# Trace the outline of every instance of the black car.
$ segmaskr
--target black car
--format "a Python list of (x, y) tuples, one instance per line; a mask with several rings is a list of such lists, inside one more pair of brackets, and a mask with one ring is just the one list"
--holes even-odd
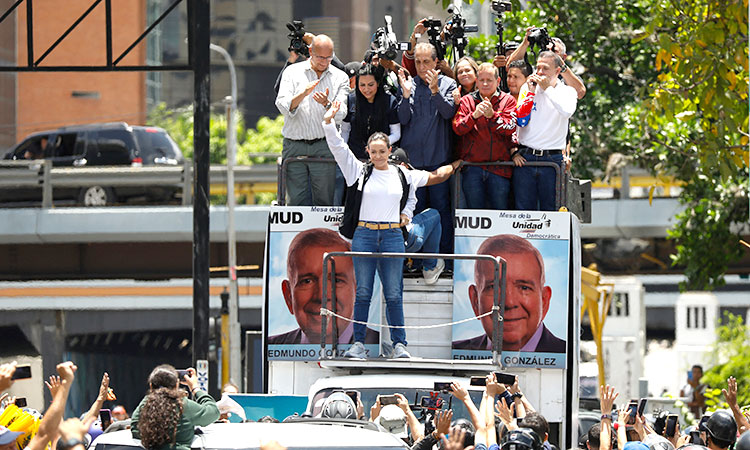
[[(53, 167), (138, 166), (168, 165), (174, 166), (183, 164), (183, 157), (178, 146), (163, 129), (157, 127), (141, 126), (133, 126), (122, 122), (64, 127), (54, 130), (34, 133), (12, 148), (4, 155), (5, 160), (29, 160), (44, 159), (51, 160)], [(180, 186), (140, 186), (112, 187), (99, 185), (79, 188), (54, 188), (54, 200), (75, 200), (87, 206), (101, 206), (136, 197), (144, 197), (151, 200), (170, 200)], [(41, 187), (32, 189), (7, 189), (0, 192), (0, 201), (8, 202), (21, 201), (33, 201), (41, 199)]]

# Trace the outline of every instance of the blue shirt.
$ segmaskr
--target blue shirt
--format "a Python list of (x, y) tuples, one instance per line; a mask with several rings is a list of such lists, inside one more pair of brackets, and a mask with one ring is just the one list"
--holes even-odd
[(418, 76), (414, 77), (414, 84), (413, 91), (408, 99), (401, 97), (398, 108), (398, 115), (402, 128), (401, 147), (405, 149), (413, 166), (420, 169), (433, 168), (447, 163), (450, 159), (452, 151), (452, 134), (451, 121), (455, 113), (455, 108), (452, 93), (457, 86), (455, 80), (439, 74), (438, 85), (438, 93), (433, 96), (427, 84)]

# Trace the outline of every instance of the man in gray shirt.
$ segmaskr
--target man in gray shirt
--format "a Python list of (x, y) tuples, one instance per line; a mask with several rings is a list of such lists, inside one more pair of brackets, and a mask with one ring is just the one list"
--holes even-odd
[(284, 71), (275, 104), (284, 117), (282, 159), (286, 159), (302, 156), (332, 159), (330, 164), (317, 162), (305, 163), (290, 163), (285, 173), (289, 205), (332, 205), (335, 175), (335, 163), (325, 140), (322, 124), (323, 116), (334, 100), (342, 103), (342, 107), (334, 119), (339, 124), (346, 114), (346, 100), (348, 93), (349, 78), (346, 73), (330, 65), (334, 52), (334, 44), (327, 35), (317, 35), (313, 40), (308, 61), (292, 65)]

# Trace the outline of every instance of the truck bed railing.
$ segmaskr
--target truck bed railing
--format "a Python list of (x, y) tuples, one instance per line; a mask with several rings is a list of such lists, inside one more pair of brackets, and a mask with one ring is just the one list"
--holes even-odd
[[(339, 256), (373, 258), (384, 258), (441, 259), (486, 261), (493, 264), (493, 307), (491, 313), (493, 322), (492, 351), (493, 363), (502, 366), (501, 354), (502, 350), (503, 323), (506, 295), (506, 279), (507, 263), (502, 257), (489, 255), (474, 255), (431, 253), (384, 253), (339, 251), (325, 253), (323, 259), (322, 303), (321, 308), (321, 354), (320, 359), (326, 359), (326, 336), (328, 316), (332, 314), (327, 314), (328, 308), (328, 278), (330, 262), (331, 279), (335, 281), (335, 262), (333, 258)], [(336, 320), (332, 320), (332, 358), (336, 356), (338, 345), (338, 329)], [(336, 283), (332, 283), (331, 290), (331, 304), (330, 313), (336, 314), (336, 287)], [(397, 328), (389, 325), (377, 324), (382, 328)], [(351, 319), (337, 316), (351, 322), (356, 322)], [(441, 326), (449, 326), (453, 323), (446, 323)], [(407, 325), (402, 328), (412, 328)], [(476, 317), (471, 320), (480, 318)]]

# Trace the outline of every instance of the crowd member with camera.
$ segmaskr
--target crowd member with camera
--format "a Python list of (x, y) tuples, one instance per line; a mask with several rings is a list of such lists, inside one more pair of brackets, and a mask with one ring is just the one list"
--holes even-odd
[(513, 177), (513, 185), (516, 208), (520, 210), (534, 210), (555, 211), (556, 173), (551, 167), (526, 166), (525, 162), (536, 161), (554, 162), (563, 170), (563, 155), (566, 145), (569, 119), (575, 111), (577, 103), (577, 97), (574, 89), (560, 82), (557, 77), (562, 70), (563, 62), (558, 55), (550, 51), (542, 51), (538, 57), (535, 73), (528, 77), (526, 84), (522, 87), (517, 108), (518, 139), (519, 147), (512, 156), (515, 167)]
[[(453, 120), (453, 131), (462, 138), (458, 151), (460, 159), (469, 162), (487, 162), (510, 161), (511, 136), (516, 129), (516, 119), (515, 114), (516, 100), (508, 94), (498, 90), (498, 68), (491, 63), (483, 63), (479, 67), (476, 83), (477, 90), (461, 99), (458, 110)], [(467, 209), (507, 209), (510, 192), (512, 167), (490, 165), (488, 166), (466, 166), (461, 177), (463, 191)]]
[[(398, 114), (402, 127), (402, 136), (401, 147), (405, 149), (414, 167), (421, 170), (432, 171), (450, 162), (452, 151), (452, 141), (451, 123), (455, 110), (452, 93), (456, 86), (455, 81), (437, 72), (437, 54), (434, 46), (428, 43), (418, 43), (415, 49), (415, 59), (417, 74), (413, 79), (406, 70), (400, 70), (399, 75), (402, 96), (398, 108)], [(417, 212), (433, 207), (440, 213), (442, 229), (440, 252), (445, 253), (453, 253), (453, 223), (451, 204), (450, 186), (444, 183), (422, 188), (417, 191)]]
[(564, 62), (567, 58), (566, 47), (564, 43), (561, 39), (556, 37), (550, 38), (547, 32), (546, 28), (528, 27), (522, 42), (507, 59), (507, 65), (514, 61), (525, 59), (526, 53), (529, 48), (534, 45), (540, 46), (542, 51), (546, 50), (550, 50), (557, 54), (562, 60), (561, 72), (559, 75), (565, 84), (574, 88), (578, 99), (582, 99), (586, 93), (586, 88), (583, 82)]
[[(131, 421), (131, 430), (134, 438), (139, 439), (146, 450), (164, 450), (168, 449), (189, 450), (195, 433), (195, 426), (206, 426), (219, 419), (220, 413), (215, 400), (207, 393), (200, 389), (195, 369), (190, 368), (180, 381), (176, 368), (166, 364), (155, 367), (148, 379), (149, 391), (133, 413)], [(182, 383), (189, 388), (192, 399), (187, 398), (184, 391), (179, 388)]]
[[(419, 37), (428, 32), (428, 26), (430, 32), (434, 35), (437, 30), (438, 36), (430, 40), (434, 48), (436, 42), (440, 40), (439, 36), (443, 33), (438, 30), (440, 26), (439, 21), (431, 18), (422, 18), (415, 26), (409, 40), (410, 49), (403, 52), (401, 64), (409, 73), (413, 77), (418, 75), (415, 59), (415, 53)], [(436, 48), (436, 69), (445, 76), (452, 78), (454, 77), (454, 73), (449, 64), (444, 60), (443, 55), (439, 55)]]
[[(313, 157), (331, 159), (332, 156), (325, 141), (322, 125), (323, 116), (334, 100), (344, 104), (335, 121), (340, 122), (346, 114), (346, 101), (348, 94), (349, 78), (343, 71), (329, 65), (333, 58), (334, 46), (333, 42), (328, 36), (320, 34), (314, 37), (310, 50), (311, 58), (306, 62), (293, 65), (284, 71), (278, 95), (275, 104), (284, 117), (282, 159), (298, 157)], [(288, 165), (286, 171), (287, 188), (290, 206), (306, 205), (327, 206), (333, 204), (336, 164), (295, 162)]]

